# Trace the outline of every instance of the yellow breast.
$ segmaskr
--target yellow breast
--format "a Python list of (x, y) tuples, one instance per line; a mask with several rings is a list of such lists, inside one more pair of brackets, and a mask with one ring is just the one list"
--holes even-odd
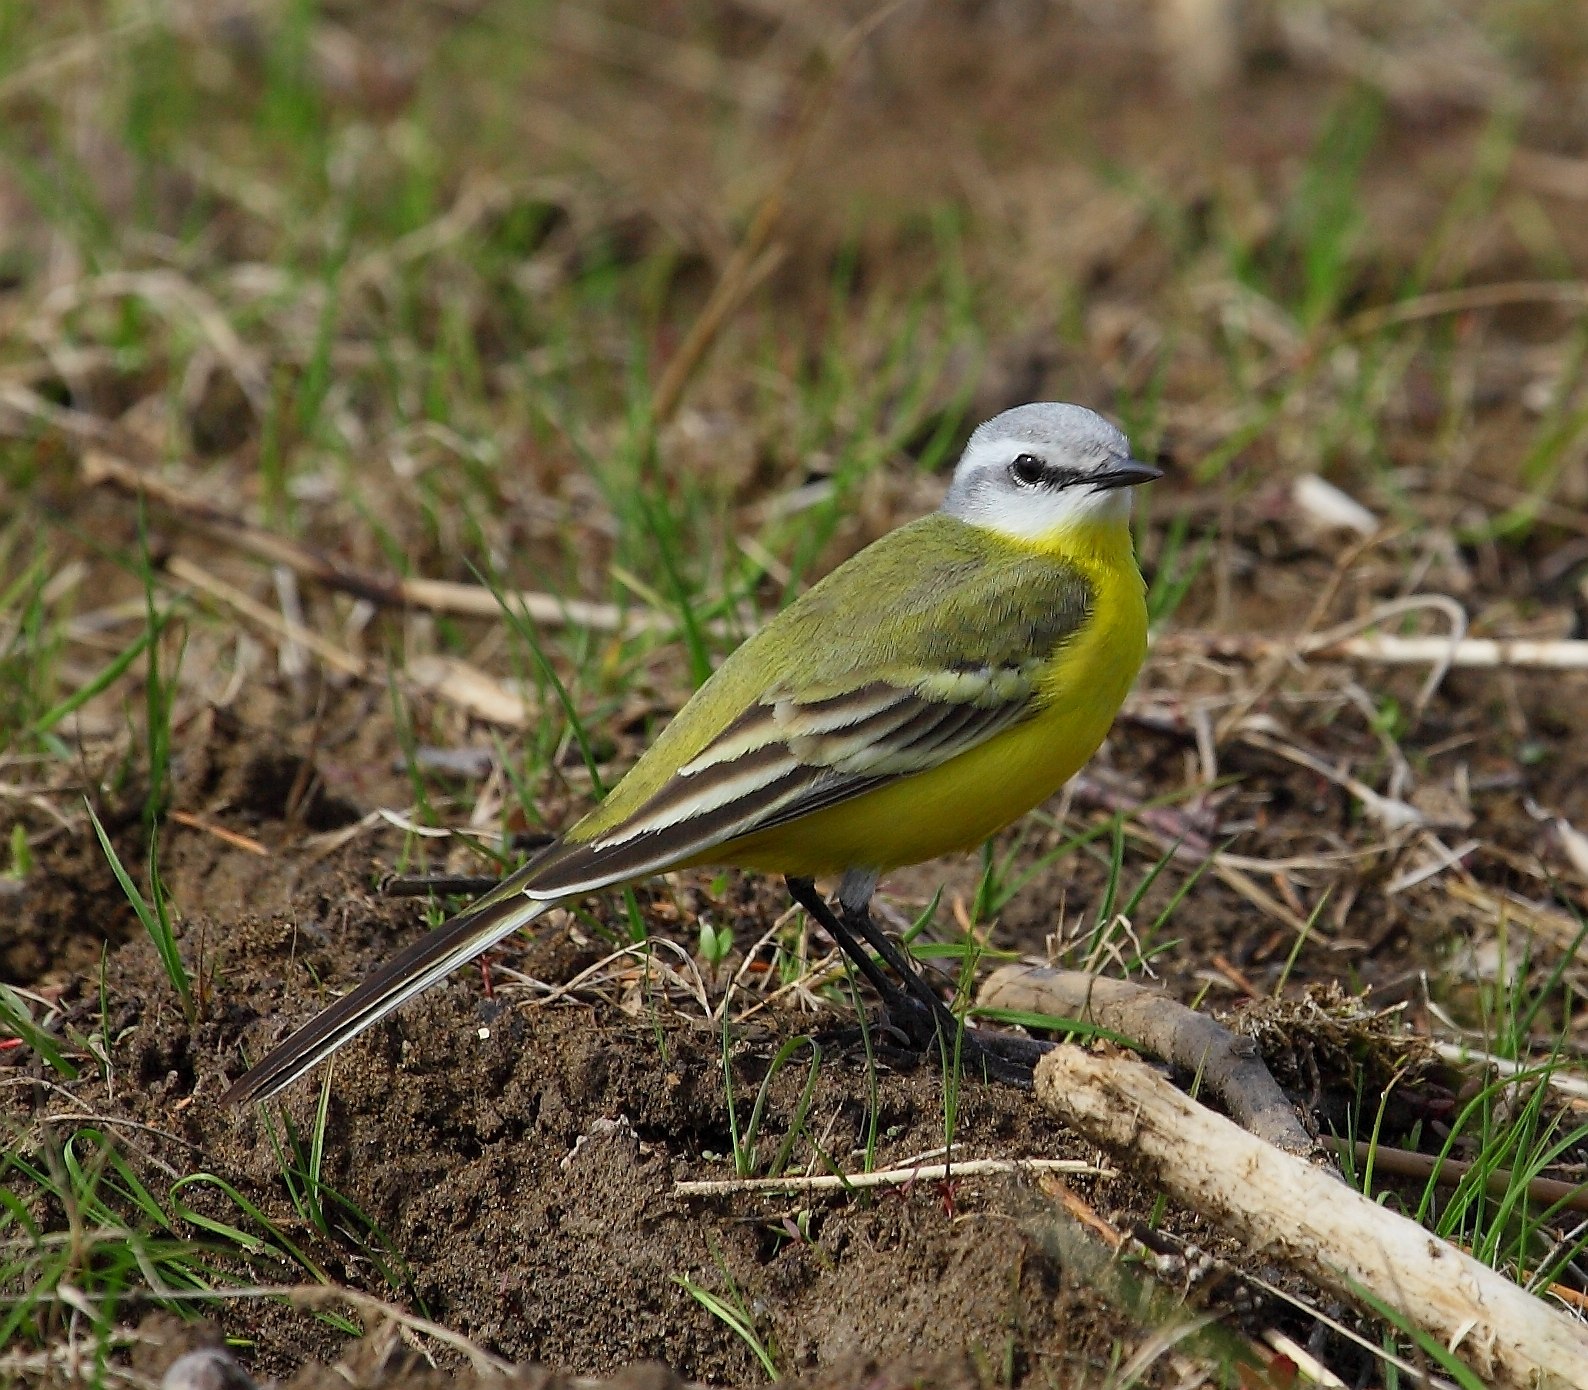
[(918, 773), (802, 819), (728, 843), (701, 860), (796, 876), (827, 876), (853, 868), (885, 870), (972, 848), (1048, 798), (1087, 761), (1105, 736), (1140, 667), (1146, 651), (1147, 619), (1143, 586), (1125, 525), (1100, 528), (1095, 536), (1063, 538), (1063, 558), (1086, 572), (1096, 594), (1092, 616), (1082, 630), (1054, 653), (1042, 681), (1042, 712), (932, 770)]

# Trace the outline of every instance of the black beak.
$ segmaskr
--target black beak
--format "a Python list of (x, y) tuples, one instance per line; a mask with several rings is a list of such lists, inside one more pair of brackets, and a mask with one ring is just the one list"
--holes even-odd
[(1091, 476), (1088, 481), (1092, 489), (1100, 491), (1136, 486), (1163, 477), (1163, 470), (1153, 465), (1133, 459), (1127, 459)]

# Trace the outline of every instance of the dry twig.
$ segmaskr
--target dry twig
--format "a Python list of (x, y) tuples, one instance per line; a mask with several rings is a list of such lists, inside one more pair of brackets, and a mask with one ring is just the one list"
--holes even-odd
[(674, 1183), (674, 1194), (684, 1196), (702, 1196), (752, 1192), (794, 1192), (847, 1191), (971, 1177), (1034, 1173), (1113, 1177), (1116, 1171), (1077, 1160), (1025, 1158), (1021, 1159), (974, 1159), (955, 1162), (907, 1166), (850, 1174), (785, 1175), (777, 1177), (710, 1180), (681, 1180)]
[[(1339, 1155), (1350, 1153), (1358, 1165), (1371, 1165), (1375, 1173), (1421, 1181), (1432, 1177), (1439, 1186), (1455, 1186), (1474, 1168), (1471, 1162), (1376, 1144), (1331, 1137), (1323, 1141)], [(1544, 1206), (1588, 1213), (1588, 1184), (1575, 1184), (1547, 1178), (1532, 1178), (1527, 1184), (1528, 1199)], [(1514, 1181), (1514, 1174), (1505, 1168), (1484, 1171), (1484, 1189), (1491, 1194), (1502, 1197), (1510, 1195)]]
[[(1372, 634), (1301, 645), (1300, 654), (1332, 659), (1386, 665), (1445, 665), (1451, 669), (1493, 669), (1504, 668), (1575, 671), (1588, 670), (1588, 639), (1533, 640)], [(1161, 635), (1155, 644), (1155, 652), (1168, 655), (1211, 655), (1244, 660), (1256, 660), (1289, 648), (1285, 642), (1248, 633), (1219, 633), (1184, 630)]]
[(1051, 1052), (1036, 1066), (1037, 1097), (1053, 1114), (1147, 1170), (1174, 1198), (1213, 1220), (1253, 1248), (1296, 1267), (1346, 1299), (1361, 1301), (1364, 1292), (1455, 1351), (1492, 1385), (1530, 1390), (1588, 1388), (1588, 1331), (1413, 1222), (1365, 1198), (1309, 1164), (1281, 1152), (1189, 1099), (1151, 1069), (1133, 1061), (1095, 1056), (1067, 1045)]
[(1294, 1111), (1250, 1041), (1157, 990), (1132, 982), (1036, 965), (1017, 964), (1000, 967), (989, 975), (978, 994), (978, 1006), (1082, 1019), (1138, 1042), (1145, 1050), (1200, 1078), (1248, 1131), (1290, 1153), (1311, 1157), (1318, 1148), (1299, 1123)]
[(408, 607), (467, 616), (500, 618), (505, 607), (522, 611), (535, 623), (545, 626), (572, 626), (631, 635), (649, 631), (670, 631), (676, 624), (664, 614), (625, 611), (612, 604), (565, 598), (537, 591), (494, 592), (482, 586), (427, 579), (408, 579), (375, 574), (350, 567), (317, 550), (257, 526), (240, 517), (201, 502), (145, 470), (102, 449), (88, 449), (81, 463), (81, 475), (86, 485), (107, 485), (156, 503), (180, 521), (260, 559), (284, 566), (299, 576), (383, 607)]

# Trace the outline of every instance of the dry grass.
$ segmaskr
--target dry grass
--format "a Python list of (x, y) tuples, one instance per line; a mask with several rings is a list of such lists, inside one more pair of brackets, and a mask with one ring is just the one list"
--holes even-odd
[[(24, 924), (0, 956), (16, 1036), (90, 1037), (98, 939), (126, 940), (126, 914), (80, 886), (90, 798), (135, 872), (160, 826), (179, 915), (216, 911), (196, 853), (248, 856), (281, 882), (352, 846), (387, 863), (437, 860), (428, 832), (465, 824), (480, 838), (565, 824), (739, 636), (831, 564), (937, 499), (957, 445), (974, 420), (1025, 398), (1073, 398), (1112, 412), (1172, 476), (1149, 497), (1138, 533), (1158, 630), (1154, 656), (1103, 758), (1065, 798), (972, 869), (935, 865), (888, 885), (909, 918), (947, 880), (941, 936), (992, 932), (994, 946), (1152, 967), (1184, 997), (1219, 1007), (1338, 980), (1413, 1033), (1582, 1085), (1588, 772), (1588, 163), (1582, 160), (1588, 18), (1571, 2), (1255, 5), (1125, 3), (808, 6), (750, 0), (694, 5), (316, 4), (0, 4), (0, 816), (13, 862), (0, 907)], [(1588, 1294), (1571, 1222), (1494, 1200), (1482, 1171), (1582, 1180), (1581, 1089), (1486, 1083), (1481, 1066), (1396, 1081), (1316, 1019), (1294, 1024), (1293, 1077), (1340, 1130), (1475, 1162), (1457, 1198), (1404, 1189), (1407, 1206), (1518, 1277)], [(767, 914), (720, 977), (712, 960), (668, 966), (673, 993), (715, 1024), (823, 994), (805, 943)], [(291, 749), (279, 821), (251, 821), (213, 750), (223, 744)], [(722, 917), (730, 892), (703, 880), (645, 908), (696, 956), (701, 904)], [(616, 1003), (638, 989), (629, 959), (548, 990)], [(184, 936), (200, 1010), (225, 1011), (225, 981)], [(497, 618), (497, 592), (523, 594), (525, 622)]]

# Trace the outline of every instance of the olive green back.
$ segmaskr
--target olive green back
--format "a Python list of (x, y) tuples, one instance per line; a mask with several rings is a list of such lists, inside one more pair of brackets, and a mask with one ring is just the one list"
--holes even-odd
[(576, 843), (601, 835), (631, 816), (753, 702), (789, 695), (812, 700), (883, 680), (907, 688), (940, 671), (1014, 666), (1049, 655), (1084, 624), (1093, 603), (1093, 590), (1082, 571), (1053, 556), (1032, 551), (938, 512), (889, 533), (824, 578), (734, 652), (691, 699), (602, 804), (574, 826), (565, 838)]

